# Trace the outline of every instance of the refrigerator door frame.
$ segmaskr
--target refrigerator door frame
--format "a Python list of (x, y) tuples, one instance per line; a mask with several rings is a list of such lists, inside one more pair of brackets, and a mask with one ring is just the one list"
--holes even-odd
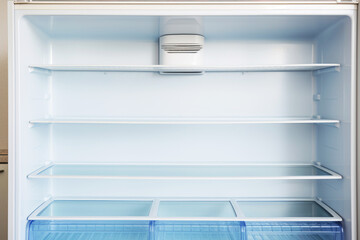
[(244, 0), (217, 0), (213, 1), (209, 0), (198, 0), (194, 1), (190, 0), (158, 0), (154, 1), (138, 0), (107, 0), (103, 1), (99, 0), (89, 0), (85, 1), (77, 0), (14, 0), (15, 3), (20, 4), (25, 4), (23, 3), (32, 4), (127, 4), (125, 5), (132, 4), (150, 5), (163, 4), (177, 4), (200, 5), (209, 4), (214, 5), (241, 4), (253, 4), (257, 5), (270, 4), (358, 4), (360, 0), (262, 0), (258, 1)]
[(15, 38), (14, 33), (14, 4), (11, 0), (8, 3), (8, 239), (11, 240), (16, 239), (16, 205), (17, 207), (16, 200), (17, 202), (16, 193), (16, 159), (15, 161), (16, 155), (16, 130), (15, 132), (16, 127), (15, 123), (16, 117), (16, 111), (15, 106), (16, 98), (15, 75), (15, 51), (14, 42)]
[(357, 58), (357, 64), (354, 66), (357, 66), (356, 74), (357, 92), (356, 94), (357, 98), (356, 103), (357, 101), (357, 106), (358, 106), (356, 110), (357, 119), (356, 124), (356, 132), (357, 140), (356, 138), (357, 143), (356, 147), (357, 151), (356, 150), (357, 174), (356, 173), (357, 181), (356, 186), (357, 206), (357, 235), (356, 235), (358, 240), (360, 237), (360, 230), (359, 232), (360, 226), (360, 175), (359, 177), (360, 169), (360, 157), (358, 151), (359, 148), (360, 150), (360, 140), (359, 142), (360, 134), (360, 98), (358, 95), (360, 92), (360, 86), (359, 82), (360, 74), (359, 76), (360, 68), (360, 16), (360, 10), (358, 7), (357, 14), (357, 52), (356, 50)]

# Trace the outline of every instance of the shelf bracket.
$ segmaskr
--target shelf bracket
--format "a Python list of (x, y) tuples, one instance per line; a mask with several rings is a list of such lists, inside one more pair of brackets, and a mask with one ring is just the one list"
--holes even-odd
[(51, 75), (52, 71), (50, 70), (40, 68), (36, 67), (29, 66), (29, 72), (32, 73), (38, 73), (47, 75)]
[(314, 75), (319, 75), (324, 73), (339, 72), (341, 71), (341, 66), (336, 66), (332, 67), (323, 69), (321, 69), (314, 71)]
[(315, 162), (317, 161), (313, 162), (313, 164), (317, 166), (321, 166), (321, 162)]
[(338, 128), (340, 128), (340, 124), (342, 123), (338, 122), (340, 123), (327, 123), (322, 125), (330, 126)]
[[(323, 125), (332, 126), (338, 128), (340, 128), (340, 122), (336, 122), (338, 123), (323, 123)], [(320, 119), (318, 120), (322, 119), (321, 115), (314, 115), (313, 118), (316, 119)]]
[(316, 101), (320, 101), (321, 99), (321, 95), (319, 94), (314, 94), (313, 96), (313, 100)]

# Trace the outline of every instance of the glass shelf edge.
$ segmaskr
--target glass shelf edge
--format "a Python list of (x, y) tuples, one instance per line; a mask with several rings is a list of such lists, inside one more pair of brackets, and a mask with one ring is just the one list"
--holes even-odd
[[(124, 217), (112, 217), (102, 216), (90, 217), (88, 216), (84, 217), (70, 216), (72, 217), (54, 216), (36, 216), (56, 200), (95, 200), (91, 198), (87, 199), (81, 198), (56, 198), (56, 197), (48, 200), (40, 205), (28, 218), (28, 220), (135, 220), (158, 221), (279, 221), (290, 222), (294, 221), (299, 222), (339, 222), (343, 220), (339, 215), (323, 202), (317, 199), (309, 198), (251, 198), (243, 199), (245, 198), (235, 199), (237, 198), (229, 199), (231, 198), (220, 199), (204, 198), (200, 200), (198, 199), (176, 199), (172, 198), (168, 199), (164, 198), (154, 198), (149, 200), (149, 198), (143, 199), (134, 199), (122, 198), (116, 199), (112, 198), (108, 199), (105, 198), (101, 200), (137, 201), (161, 201), (159, 202), (168, 201), (228, 201), (232, 205), (238, 201), (262, 201), (266, 202), (271, 201), (283, 201), (287, 202), (296, 201), (305, 201), (314, 202), (320, 205), (330, 216), (328, 217), (247, 217), (243, 216), (229, 217), (164, 217), (150, 216), (151, 209), (148, 216)], [(154, 204), (150, 207), (153, 208)]]
[[(77, 179), (82, 180), (82, 179), (117, 180), (178, 180), (189, 181), (194, 180), (215, 181), (248, 180), (337, 180), (342, 179), (341, 175), (325, 167), (314, 164), (253, 164), (223, 164), (225, 165), (218, 164), (214, 165), (200, 164), (195, 165), (193, 164), (169, 165), (163, 164), (156, 165), (148, 164), (143, 165), (139, 164), (100, 164), (78, 164), (74, 163), (68, 164), (60, 163), (62, 164), (51, 163), (40, 168), (31, 173), (27, 177), (30, 179)], [(83, 167), (92, 166), (125, 166), (123, 167), (132, 166), (140, 166), (138, 167), (147, 166), (153, 167), (160, 166), (173, 167), (182, 166), (189, 167), (198, 166), (196, 167), (222, 166), (227, 167), (231, 166), (242, 167), (240, 166), (249, 167), (265, 167), (263, 166), (272, 167), (300, 167), (307, 166), (316, 168), (328, 174), (329, 175), (300, 175), (296, 176), (292, 175), (284, 176), (234, 176), (230, 177), (214, 176), (205, 176), (201, 177), (193, 176), (118, 176), (88, 175), (39, 175), (50, 168), (57, 166), (85, 166)]]

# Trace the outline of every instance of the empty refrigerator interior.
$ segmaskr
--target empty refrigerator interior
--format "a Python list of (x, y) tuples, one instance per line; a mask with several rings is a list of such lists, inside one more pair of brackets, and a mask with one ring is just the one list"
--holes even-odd
[[(355, 78), (354, 69), (354, 10), (327, 10), (327, 15), (317, 9), (305, 13), (301, 10), (265, 12), (245, 15), (243, 10), (233, 15), (196, 13), (186, 16), (180, 10), (173, 15), (149, 10), (150, 14), (124, 14), (118, 11), (107, 14), (100, 10), (91, 10), (84, 14), (73, 13), (69, 10), (15, 10), (16, 112), (16, 240), (37, 240), (61, 236), (77, 239), (90, 233), (96, 239), (123, 237), (124, 233), (130, 239), (189, 239), (193, 236), (207, 240), (210, 232), (217, 239), (265, 239), (270, 235), (285, 238), (306, 236), (313, 239), (353, 239), (354, 233), (354, 131)], [(204, 37), (202, 64), (159, 65), (159, 37), (170, 34), (197, 34)]]

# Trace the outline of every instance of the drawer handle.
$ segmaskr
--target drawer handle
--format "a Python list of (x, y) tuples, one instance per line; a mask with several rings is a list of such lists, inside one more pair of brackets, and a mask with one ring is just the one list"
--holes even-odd
[(0, 170), (0, 174), (1, 173), (5, 172), (5, 170)]

